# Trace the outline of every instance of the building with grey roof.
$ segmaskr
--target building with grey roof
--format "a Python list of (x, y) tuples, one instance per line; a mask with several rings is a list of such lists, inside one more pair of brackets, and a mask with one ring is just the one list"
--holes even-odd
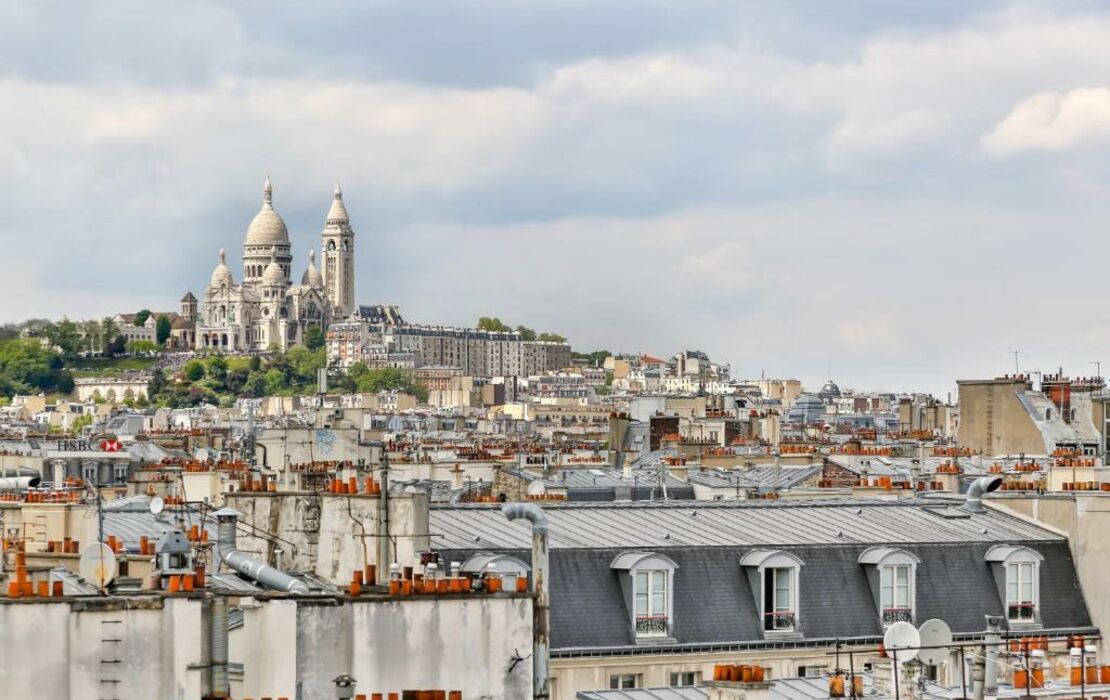
[[(962, 509), (960, 499), (922, 499), (885, 502), (845, 499), (814, 501), (753, 501), (544, 505), (549, 527), (552, 668), (561, 699), (576, 697), (569, 691), (596, 690), (603, 674), (619, 675), (622, 667), (639, 676), (641, 687), (667, 684), (671, 672), (698, 670), (707, 679), (715, 659), (759, 658), (779, 677), (792, 674), (799, 665), (829, 662), (825, 654), (838, 639), (850, 647), (874, 646), (881, 640), (886, 626), (896, 621), (944, 620), (958, 637), (981, 635), (985, 614), (1003, 615), (1012, 634), (1095, 634), (1066, 538), (1024, 519), (990, 509), (978, 514)], [(431, 545), (449, 559), (461, 561), (478, 552), (500, 553), (528, 561), (531, 533), (524, 523), (507, 521), (495, 507), (433, 507), (430, 512)]]

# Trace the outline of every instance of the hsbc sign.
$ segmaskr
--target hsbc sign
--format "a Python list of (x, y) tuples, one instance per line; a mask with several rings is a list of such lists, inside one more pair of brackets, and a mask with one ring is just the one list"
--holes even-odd
[(116, 439), (104, 439), (99, 442), (99, 450), (106, 452), (117, 452), (121, 450), (122, 444)]
[(57, 451), (78, 452), (98, 451), (107, 452), (118, 452), (122, 451), (124, 446), (118, 439), (112, 438), (105, 438), (98, 441), (86, 439), (57, 440)]

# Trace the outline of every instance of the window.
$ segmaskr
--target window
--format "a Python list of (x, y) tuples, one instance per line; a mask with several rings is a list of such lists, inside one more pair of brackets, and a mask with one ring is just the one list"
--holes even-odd
[(753, 550), (744, 555), (739, 562), (748, 571), (749, 581), (757, 607), (762, 617), (762, 628), (767, 636), (779, 635), (792, 636), (798, 632), (799, 579), (802, 563), (797, 557), (783, 550)]
[(914, 622), (916, 568), (920, 562), (917, 556), (908, 551), (889, 547), (872, 547), (860, 554), (859, 563), (867, 568), (870, 582), (882, 623), (885, 627), (897, 622)]
[(1013, 621), (1031, 621), (1035, 619), (1036, 604), (1034, 594), (1034, 583), (1036, 567), (1035, 562), (1014, 562), (1006, 565), (1007, 606), (1008, 618)]
[(896, 622), (912, 622), (911, 581), (911, 566), (907, 564), (883, 565), (880, 569), (881, 607), (884, 625)]
[(765, 581), (764, 590), (764, 630), (778, 630), (793, 631), (795, 626), (795, 608), (794, 604), (795, 582), (795, 569), (791, 567), (775, 567), (765, 569), (764, 576)]
[(626, 606), (636, 638), (653, 643), (665, 642), (669, 637), (672, 622), (670, 612), (673, 606), (672, 578), (677, 565), (667, 557), (650, 552), (630, 551), (618, 554), (611, 563), (611, 568), (619, 573)]
[(689, 671), (687, 672), (674, 672), (670, 673), (670, 687), (678, 687), (695, 686), (701, 683), (701, 673), (697, 671)]
[(620, 674), (610, 676), (610, 689), (634, 689), (639, 687), (639, 674)]
[(668, 626), (667, 587), (669, 572), (664, 570), (643, 570), (635, 572), (635, 628), (637, 636), (666, 635)]
[(1000, 587), (1000, 596), (1004, 597), (1007, 617), (1012, 625), (1036, 625), (1038, 621), (1039, 589), (1039, 566), (1044, 557), (1034, 550), (1027, 547), (1007, 545), (996, 545), (989, 549), (985, 558), (991, 564)]

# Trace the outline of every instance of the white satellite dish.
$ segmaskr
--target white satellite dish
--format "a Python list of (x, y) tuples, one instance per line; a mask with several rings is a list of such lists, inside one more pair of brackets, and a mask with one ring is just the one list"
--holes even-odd
[(896, 659), (900, 665), (916, 658), (921, 644), (921, 638), (919, 632), (912, 624), (905, 622), (895, 622), (887, 630), (884, 636), (883, 644), (887, 654)]
[(150, 502), (149, 509), (152, 514), (156, 516), (160, 514), (164, 510), (165, 506), (164, 498), (158, 497), (154, 497)]
[(96, 585), (100, 588), (104, 587), (114, 579), (117, 573), (117, 561), (115, 555), (105, 543), (97, 543), (84, 548), (81, 554), (79, 566), (80, 575), (89, 583)]
[(953, 642), (952, 632), (947, 624), (939, 619), (930, 619), (919, 627), (920, 647), (934, 647), (920, 649), (917, 657), (920, 662), (927, 665), (940, 665), (948, 659), (949, 649)]

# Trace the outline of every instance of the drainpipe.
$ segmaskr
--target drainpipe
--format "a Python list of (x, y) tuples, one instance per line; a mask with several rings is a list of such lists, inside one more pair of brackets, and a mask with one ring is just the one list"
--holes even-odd
[(229, 626), (227, 597), (216, 593), (211, 600), (210, 654), (211, 659), (210, 670), (210, 680), (211, 694), (213, 698), (230, 698), (230, 688), (228, 674), (228, 636)]
[(389, 566), (392, 562), (391, 551), (389, 511), (389, 463), (384, 444), (382, 445), (380, 485), (381, 491), (378, 514), (378, 564), (376, 570), (379, 581), (388, 584)]
[(987, 493), (997, 490), (1002, 485), (1002, 479), (999, 477), (981, 477), (972, 482), (966, 495), (966, 500), (962, 507), (965, 511), (973, 513), (984, 513), (985, 509), (982, 503), (982, 497)]
[(773, 458), (773, 480), (771, 489), (772, 493), (776, 493), (780, 491), (782, 477), (781, 454), (780, 449), (776, 448), (772, 450)]
[(548, 547), (548, 520), (544, 511), (532, 503), (506, 503), (502, 508), (502, 512), (508, 520), (528, 519), (532, 525), (532, 591), (534, 595), (533, 608), (533, 699), (538, 700), (549, 698), (549, 636), (548, 577), (549, 560)]

